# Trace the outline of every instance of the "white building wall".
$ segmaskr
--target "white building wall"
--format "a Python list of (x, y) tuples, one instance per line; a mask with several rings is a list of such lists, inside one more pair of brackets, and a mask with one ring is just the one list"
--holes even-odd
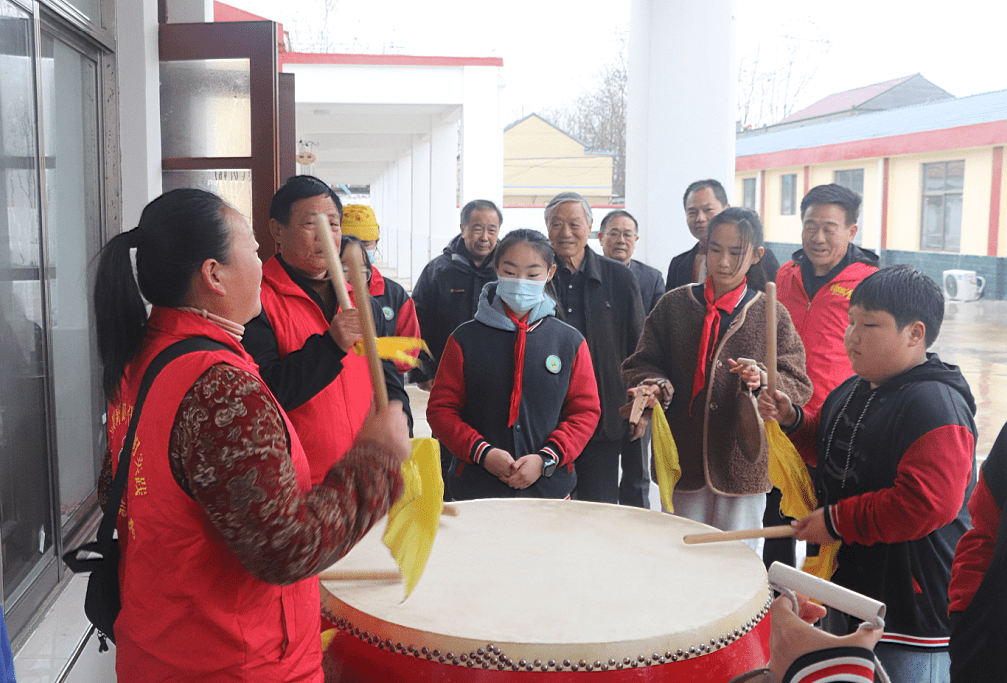
[(461, 192), (462, 204), (475, 199), (489, 199), (499, 206), (502, 202), (503, 184), (503, 126), (500, 119), (500, 86), (497, 67), (468, 66), (464, 68), (465, 82), (462, 129), (461, 162)]

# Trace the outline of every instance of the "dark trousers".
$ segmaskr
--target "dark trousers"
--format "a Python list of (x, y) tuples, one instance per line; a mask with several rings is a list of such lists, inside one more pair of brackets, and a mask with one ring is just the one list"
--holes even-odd
[(649, 465), (649, 448), (645, 447), (649, 443), (650, 429), (638, 440), (631, 441), (628, 430), (622, 441), (620, 457), (622, 472), (619, 488), (618, 502), (622, 505), (627, 505), (649, 509), (649, 494), (650, 488)]
[(617, 504), (619, 500), (619, 485), (618, 476), (619, 456), (622, 445), (622, 441), (605, 441), (592, 439), (575, 462), (575, 470), (577, 474), (577, 484), (572, 497), (577, 500)]
[[(767, 570), (775, 560), (792, 567), (796, 567), (796, 538), (777, 538), (773, 539), (767, 538), (764, 543), (763, 550), (763, 559)], [(767, 502), (763, 520), (763, 528), (775, 526), (790, 525), (791, 518), (784, 516), (780, 509), (782, 494), (780, 490), (774, 487), (772, 491), (767, 494)]]

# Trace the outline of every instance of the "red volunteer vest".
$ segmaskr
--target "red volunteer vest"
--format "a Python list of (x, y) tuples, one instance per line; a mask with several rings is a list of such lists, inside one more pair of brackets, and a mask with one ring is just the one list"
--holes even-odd
[[(313, 484), (320, 483), (334, 463), (344, 456), (352, 445), (370, 409), (373, 391), (366, 359), (351, 351), (342, 359), (342, 371), (330, 385), (307, 402), (289, 412), (288, 416), (298, 434), (309, 462)], [(318, 306), (288, 275), (274, 256), (263, 267), (261, 297), (263, 308), (275, 334), (281, 359), (291, 352), (299, 350), (311, 335), (328, 333), (329, 323)]]
[[(167, 453), (171, 429), (182, 398), (198, 377), (214, 364), (223, 362), (258, 376), (257, 367), (240, 345), (213, 324), (191, 313), (154, 307), (140, 353), (127, 365), (119, 404), (109, 406), (107, 429), (115, 468), (139, 386), (147, 366), (162, 349), (186, 337), (205, 336), (224, 343), (235, 351), (195, 352), (176, 359), (157, 376), (143, 404), (117, 529), (122, 557), (119, 568), (122, 609), (115, 623), (117, 680), (124, 681), (303, 681), (322, 683), (319, 636), (319, 587), (315, 577), (285, 587), (261, 582), (244, 569), (202, 509), (179, 486), (172, 476)], [(287, 424), (299, 489), (305, 492), (311, 488), (308, 465), (294, 430)]]
[[(843, 269), (834, 279), (821, 288), (810, 301), (804, 288), (800, 265), (790, 260), (778, 272), (776, 281), (779, 301), (789, 312), (806, 351), (806, 371), (813, 384), (813, 396), (804, 407), (806, 411), (817, 413), (830, 392), (854, 373), (844, 346), (844, 334), (849, 323), (848, 316), (850, 295), (858, 283), (878, 269), (867, 264), (856, 262)], [(817, 456), (816, 434), (799, 431), (790, 437), (804, 460), (812, 465), (816, 464)]]

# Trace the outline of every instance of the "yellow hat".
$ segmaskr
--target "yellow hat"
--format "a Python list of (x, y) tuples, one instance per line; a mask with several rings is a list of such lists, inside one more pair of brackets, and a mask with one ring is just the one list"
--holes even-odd
[(342, 234), (356, 237), (363, 241), (379, 240), (379, 227), (373, 209), (369, 206), (352, 204), (344, 206), (341, 226)]

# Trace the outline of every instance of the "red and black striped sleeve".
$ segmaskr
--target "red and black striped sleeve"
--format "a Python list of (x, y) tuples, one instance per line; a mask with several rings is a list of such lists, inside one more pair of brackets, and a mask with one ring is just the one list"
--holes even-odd
[(859, 647), (837, 647), (814, 651), (801, 656), (792, 663), (783, 678), (782, 683), (811, 683), (828, 681), (830, 683), (874, 683), (875, 659), (872, 651)]
[(974, 436), (966, 425), (947, 424), (928, 431), (914, 441), (899, 460), (893, 486), (843, 499), (826, 508), (826, 524), (830, 532), (845, 542), (866, 545), (898, 543), (921, 538), (953, 521), (960, 510), (971, 478)]

